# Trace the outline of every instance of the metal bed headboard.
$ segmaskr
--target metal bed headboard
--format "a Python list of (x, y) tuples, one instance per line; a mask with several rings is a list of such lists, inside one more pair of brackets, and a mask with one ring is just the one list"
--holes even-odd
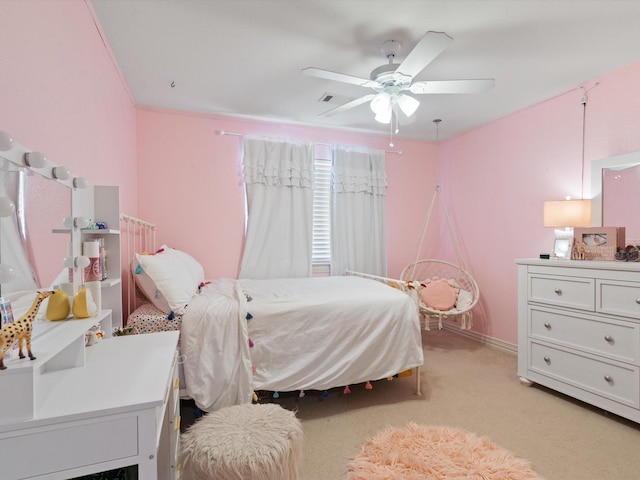
[(123, 320), (125, 324), (129, 316), (143, 301), (140, 294), (137, 293), (134, 278), (134, 273), (131, 269), (135, 253), (140, 253), (144, 252), (153, 253), (156, 251), (156, 224), (122, 213), (120, 214), (121, 245), (123, 250), (123, 272), (129, 272), (122, 277), (124, 298), (122, 303), (127, 302), (123, 306)]

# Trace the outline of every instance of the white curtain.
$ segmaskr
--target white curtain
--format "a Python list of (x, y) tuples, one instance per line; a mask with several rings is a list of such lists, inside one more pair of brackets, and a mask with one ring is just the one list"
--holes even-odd
[(314, 171), (313, 148), (311, 144), (279, 139), (244, 137), (244, 148), (242, 168), (247, 204), (247, 222), (244, 251), (240, 267), (239, 278), (255, 279), (305, 277), (311, 275), (311, 261), (313, 226), (313, 189)]
[(387, 181), (385, 170), (384, 151), (356, 149), (351, 147), (336, 146), (332, 176), (332, 258), (331, 273), (340, 276), (347, 269), (380, 276), (386, 276), (386, 209), (385, 200)]

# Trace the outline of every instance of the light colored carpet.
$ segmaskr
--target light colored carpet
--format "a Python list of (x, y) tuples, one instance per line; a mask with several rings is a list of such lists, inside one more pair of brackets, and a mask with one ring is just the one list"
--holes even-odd
[(348, 465), (347, 480), (388, 480), (392, 479), (413, 480), (433, 479), (438, 480), (544, 480), (533, 471), (526, 460), (518, 458), (508, 451), (498, 446), (485, 437), (481, 437), (457, 428), (441, 426), (427, 426), (410, 423), (402, 428), (390, 427), (377, 434), (364, 445), (361, 451)]
[[(422, 396), (414, 395), (414, 376), (373, 382), (373, 390), (365, 390), (364, 385), (351, 385), (351, 395), (343, 395), (341, 390), (332, 391), (327, 398), (309, 391), (304, 398), (282, 394), (276, 403), (295, 411), (303, 426), (304, 444), (301, 480), (340, 480), (346, 473), (348, 464), (369, 438), (388, 427), (403, 427), (409, 422), (426, 425), (443, 425), (460, 428), (488, 438), (517, 456), (528, 460), (537, 473), (548, 480), (638, 480), (640, 476), (640, 426), (542, 387), (523, 387), (517, 377), (517, 359), (514, 354), (488, 346), (455, 332), (433, 330), (422, 334), (426, 361), (422, 371)], [(183, 424), (188, 424), (190, 413), (186, 407), (183, 413)]]

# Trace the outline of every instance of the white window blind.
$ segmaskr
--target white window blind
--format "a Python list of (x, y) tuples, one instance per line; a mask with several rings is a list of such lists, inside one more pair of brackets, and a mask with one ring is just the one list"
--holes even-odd
[(333, 155), (332, 146), (318, 143), (315, 147), (315, 179), (313, 205), (313, 231), (312, 264), (314, 273), (329, 272), (331, 261), (331, 217), (330, 213), (332, 157)]

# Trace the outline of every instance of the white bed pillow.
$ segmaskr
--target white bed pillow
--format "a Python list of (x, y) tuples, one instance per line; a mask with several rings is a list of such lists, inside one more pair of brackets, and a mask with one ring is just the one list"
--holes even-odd
[(162, 293), (157, 287), (154, 281), (146, 272), (138, 260), (134, 258), (131, 265), (131, 270), (135, 283), (144, 296), (158, 309), (167, 314), (171, 313), (171, 308)]
[[(146, 255), (136, 254), (136, 259), (143, 271), (151, 280), (155, 286), (153, 297), (150, 298), (156, 307), (167, 313), (183, 314), (186, 306), (197, 292), (198, 287), (204, 280), (204, 271), (201, 265), (187, 253), (163, 245), (155, 255)], [(167, 312), (153, 301), (156, 288), (166, 301), (170, 310)], [(150, 291), (149, 284), (146, 291)]]
[(192, 276), (198, 280), (198, 285), (204, 281), (204, 270), (201, 264), (190, 255), (183, 251), (175, 249), (163, 244), (160, 250), (169, 250), (179, 257), (185, 265), (189, 271)]

